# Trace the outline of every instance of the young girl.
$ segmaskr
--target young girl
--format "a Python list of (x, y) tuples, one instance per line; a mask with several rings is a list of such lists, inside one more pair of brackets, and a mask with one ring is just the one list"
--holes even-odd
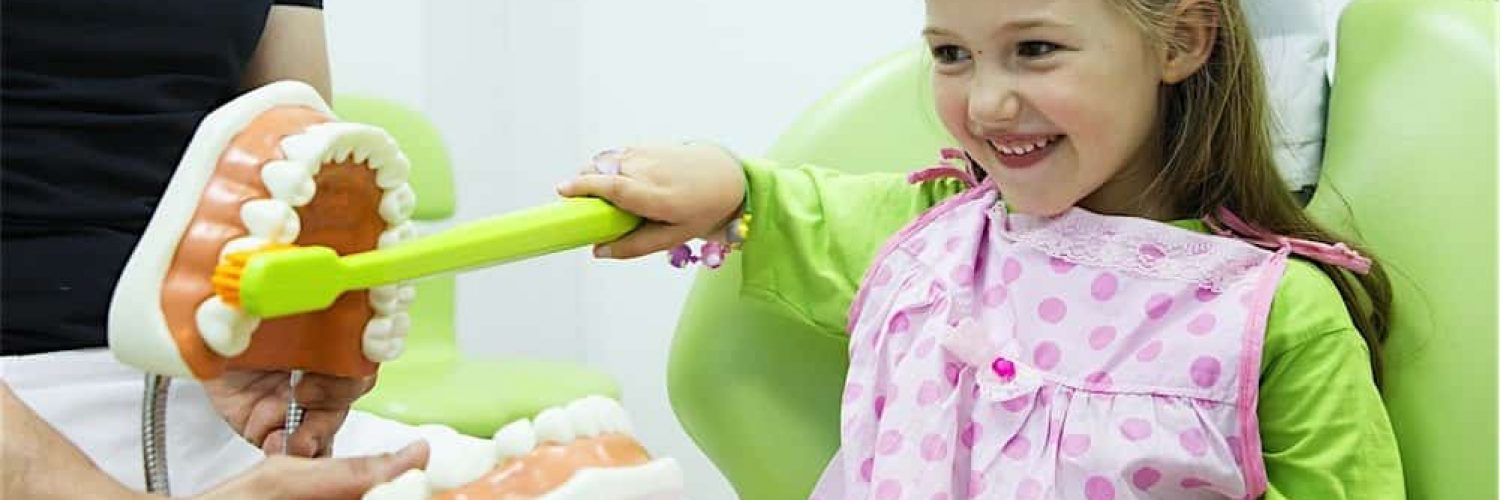
[(965, 168), (932, 168), (911, 176), (914, 187), (891, 175), (845, 175), (813, 168), (777, 169), (703, 145), (629, 149), (600, 157), (591, 171), (559, 187), (564, 196), (598, 195), (656, 222), (596, 251), (602, 257), (629, 258), (672, 247), (695, 236), (714, 239), (699, 257), (674, 249), (674, 263), (695, 258), (715, 262), (743, 237), (744, 291), (830, 331), (848, 331), (851, 357), (843, 401), (841, 446), (813, 493), (814, 498), (943, 499), (982, 498), (1399, 498), (1405, 496), (1396, 444), (1375, 383), (1389, 291), (1380, 268), (1308, 220), (1283, 186), (1272, 164), (1262, 77), (1236, 0), (928, 0), (926, 37), (934, 59), (933, 86), (939, 116), (964, 149), (944, 156)]

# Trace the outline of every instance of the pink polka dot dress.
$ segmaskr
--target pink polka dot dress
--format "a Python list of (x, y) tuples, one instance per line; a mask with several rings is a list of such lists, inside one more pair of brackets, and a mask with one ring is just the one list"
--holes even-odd
[(812, 498), (893, 500), (1026, 499), (1246, 498), (1260, 495), (1266, 487), (1256, 416), (1261, 341), (1270, 302), (1284, 269), (1285, 256), (1233, 239), (1207, 235), (1145, 219), (1105, 216), (1075, 209), (1049, 219), (1006, 212), (993, 187), (985, 184), (936, 207), (891, 240), (872, 265), (850, 312), (850, 365), (842, 405), (842, 445), (819, 482)]

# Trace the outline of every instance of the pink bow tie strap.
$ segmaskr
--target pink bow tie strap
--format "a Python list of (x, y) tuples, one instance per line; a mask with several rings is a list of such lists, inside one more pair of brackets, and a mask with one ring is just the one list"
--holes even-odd
[[(1237, 237), (1255, 245), (1271, 249), (1285, 249), (1292, 253), (1326, 264), (1342, 267), (1358, 274), (1365, 274), (1369, 272), (1372, 264), (1371, 260), (1341, 242), (1331, 244), (1290, 237), (1269, 232), (1246, 222), (1226, 208), (1220, 207), (1213, 217), (1204, 216), (1204, 222), (1216, 233), (1222, 236)], [(1224, 224), (1227, 229), (1218, 225), (1214, 219)]]

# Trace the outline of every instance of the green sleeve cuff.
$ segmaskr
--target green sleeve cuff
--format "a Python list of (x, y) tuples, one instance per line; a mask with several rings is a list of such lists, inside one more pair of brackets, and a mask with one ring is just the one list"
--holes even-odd
[(902, 173), (851, 174), (810, 166), (784, 167), (765, 159), (741, 159), (747, 182), (746, 212), (750, 214), (749, 235), (742, 248), (742, 294), (772, 302), (787, 313), (829, 333), (843, 335), (849, 308), (865, 271), (885, 241), (903, 227), (943, 199), (962, 191), (962, 183), (939, 181), (910, 185)]

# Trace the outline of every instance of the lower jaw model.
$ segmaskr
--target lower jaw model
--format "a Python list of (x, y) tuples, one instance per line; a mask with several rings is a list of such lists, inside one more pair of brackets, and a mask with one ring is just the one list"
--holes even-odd
[(679, 465), (671, 458), (651, 458), (633, 436), (624, 409), (614, 400), (599, 396), (590, 396), (541, 413), (533, 420), (521, 420), (503, 427), (491, 439), (446, 457), (442, 463), (429, 463), (427, 470), (411, 470), (390, 482), (379, 485), (363, 496), (364, 500), (416, 500), (439, 499), (496, 500), (540, 499), (545, 500), (663, 500), (683, 498), (683, 480)]

